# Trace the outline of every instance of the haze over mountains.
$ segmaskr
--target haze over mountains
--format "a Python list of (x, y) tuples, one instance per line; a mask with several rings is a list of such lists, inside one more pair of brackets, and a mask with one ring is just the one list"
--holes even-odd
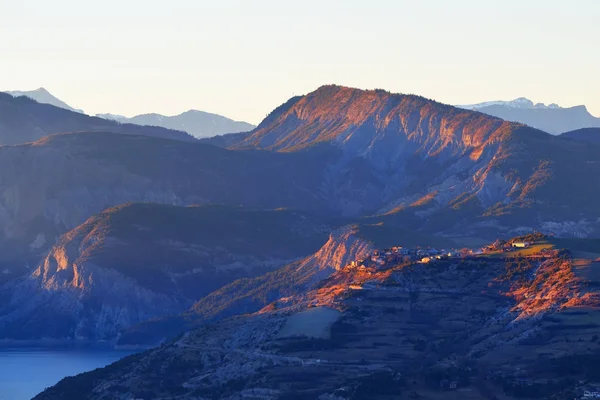
[(130, 123), (139, 125), (158, 126), (187, 132), (197, 138), (205, 138), (225, 134), (251, 131), (255, 126), (245, 122), (235, 121), (219, 115), (195, 110), (191, 110), (175, 116), (166, 116), (158, 114), (145, 114), (139, 115), (129, 118), (122, 116), (107, 114), (97, 114), (98, 117), (115, 120), (122, 123)]
[(559, 106), (555, 104), (546, 105), (542, 103), (534, 104), (531, 100), (522, 97), (511, 101), (492, 101), (471, 105), (458, 106), (458, 107), (478, 111), (510, 121), (522, 123), (555, 135), (583, 128), (600, 127), (600, 118), (593, 116), (584, 105), (565, 108)]
[(71, 111), (82, 113), (84, 113), (83, 110), (73, 108), (61, 100), (54, 96), (44, 88), (37, 88), (39, 89), (28, 91), (8, 91), (4, 92), (16, 97), (24, 96), (43, 104), (48, 104)]

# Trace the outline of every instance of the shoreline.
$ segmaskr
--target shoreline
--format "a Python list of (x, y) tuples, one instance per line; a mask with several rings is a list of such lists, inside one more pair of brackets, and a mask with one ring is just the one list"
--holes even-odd
[(104, 342), (84, 340), (60, 339), (44, 339), (26, 340), (0, 339), (0, 351), (14, 349), (36, 349), (59, 350), (70, 350), (74, 349), (97, 350), (124, 351), (130, 351), (141, 352), (157, 346), (125, 345), (117, 345), (113, 342)]

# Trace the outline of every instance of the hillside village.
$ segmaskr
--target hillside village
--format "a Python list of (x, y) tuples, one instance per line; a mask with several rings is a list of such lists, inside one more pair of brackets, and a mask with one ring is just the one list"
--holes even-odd
[[(410, 248), (399, 246), (375, 250), (365, 258), (353, 261), (345, 268), (350, 269), (366, 270), (369, 269), (381, 270), (385, 270), (393, 266), (403, 263), (418, 263), (425, 264), (435, 262), (440, 260), (463, 259), (471, 259), (482, 256), (515, 256), (528, 249), (545, 237), (541, 234), (533, 234), (515, 238), (507, 241), (503, 240), (498, 240), (492, 244), (478, 249), (458, 248), (443, 249), (414, 247)], [(540, 258), (547, 258), (555, 255), (555, 251), (552, 251), (550, 247), (541, 247), (538, 249), (534, 249), (527, 257)]]

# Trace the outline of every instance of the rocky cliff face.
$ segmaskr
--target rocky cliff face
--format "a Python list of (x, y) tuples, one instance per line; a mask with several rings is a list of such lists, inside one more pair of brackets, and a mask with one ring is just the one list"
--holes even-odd
[(255, 276), (271, 270), (316, 250), (326, 239), (330, 227), (317, 219), (286, 211), (261, 211), (222, 206), (176, 207), (154, 204), (131, 204), (108, 210), (64, 235), (30, 275), (5, 285), (0, 291), (0, 337), (21, 340), (48, 338), (65, 339), (112, 340), (125, 328), (153, 318), (180, 313), (207, 294), (238, 278)]
[(234, 282), (214, 292), (192, 306), (191, 314), (202, 320), (209, 320), (226, 316), (256, 311), (273, 301), (280, 298), (298, 295), (311, 289), (336, 271), (346, 266), (350, 261), (365, 257), (372, 249), (372, 245), (356, 236), (353, 227), (346, 227), (331, 234), (326, 244), (313, 255), (302, 260), (253, 279), (244, 279)]
[[(343, 214), (354, 215), (376, 210), (389, 203), (391, 208), (407, 202), (411, 203), (441, 187), (452, 187), (456, 193), (477, 193), (481, 184), (473, 179), (457, 178), (463, 176), (472, 178), (483, 174), (503, 145), (515, 131), (525, 128), (477, 113), (439, 104), (417, 96), (396, 95), (381, 91), (365, 91), (335, 86), (326, 86), (290, 103), (268, 118), (248, 137), (233, 148), (249, 147), (270, 149), (285, 152), (295, 151), (319, 143), (329, 143), (341, 149), (344, 157), (328, 166), (325, 183), (322, 188), (332, 199)], [(493, 186), (501, 188), (496, 196), (478, 196), (484, 207), (491, 205), (499, 196), (507, 194), (512, 184), (502, 177)], [(440, 196), (441, 206), (447, 205), (452, 199)], [(490, 173), (478, 181), (489, 177), (498, 180)]]

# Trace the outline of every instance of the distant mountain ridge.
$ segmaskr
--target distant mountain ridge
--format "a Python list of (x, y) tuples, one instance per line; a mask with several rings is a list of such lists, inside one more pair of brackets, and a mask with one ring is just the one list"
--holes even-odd
[(44, 104), (25, 96), (17, 97), (4, 93), (0, 93), (0, 145), (12, 145), (36, 141), (51, 134), (84, 131), (99, 131), (159, 137), (190, 142), (198, 141), (186, 132), (157, 127), (151, 127), (120, 123), (75, 112), (49, 104)]
[[(196, 110), (190, 110), (174, 116), (167, 116), (155, 113), (141, 114), (130, 118), (122, 115), (107, 113), (101, 114), (97, 114), (96, 117), (125, 124), (160, 127), (173, 130), (185, 132), (197, 138), (205, 138), (224, 134), (246, 132), (253, 130), (255, 126), (246, 122), (240, 121), (236, 121), (220, 115)], [(14, 97), (19, 97), (24, 96), (42, 104), (47, 104), (77, 113), (84, 114), (84, 110), (76, 109), (54, 96), (45, 87), (30, 91), (7, 91), (6, 93)]]
[(15, 97), (24, 96), (32, 99), (40, 103), (44, 104), (48, 104), (71, 111), (80, 113), (84, 114), (83, 110), (73, 108), (61, 100), (52, 95), (49, 91), (44, 88), (37, 88), (39, 89), (28, 91), (7, 91), (7, 93)]
[(98, 117), (115, 120), (122, 123), (128, 123), (149, 126), (160, 126), (165, 128), (178, 130), (187, 132), (197, 138), (203, 138), (230, 133), (248, 132), (254, 129), (255, 125), (240, 121), (235, 121), (220, 115), (196, 110), (191, 110), (174, 116), (166, 116), (154, 113), (138, 115), (130, 118), (118, 115), (106, 114), (97, 114)]
[(564, 132), (583, 128), (596, 127), (600, 127), (600, 119), (590, 114), (586, 107), (582, 105), (573, 107), (564, 108), (554, 104), (546, 105), (542, 103), (535, 104), (527, 98), (522, 97), (511, 101), (490, 101), (477, 104), (456, 106), (462, 108), (477, 111), (510, 121), (526, 124), (530, 126), (550, 133), (554, 135), (558, 135)]
[(554, 103), (547, 105), (543, 103), (535, 103), (527, 98), (521, 97), (510, 101), (488, 101), (480, 103), (469, 105), (462, 105), (456, 106), (463, 109), (476, 110), (491, 106), (503, 106), (512, 108), (531, 109), (556, 109), (561, 108), (558, 104)]

